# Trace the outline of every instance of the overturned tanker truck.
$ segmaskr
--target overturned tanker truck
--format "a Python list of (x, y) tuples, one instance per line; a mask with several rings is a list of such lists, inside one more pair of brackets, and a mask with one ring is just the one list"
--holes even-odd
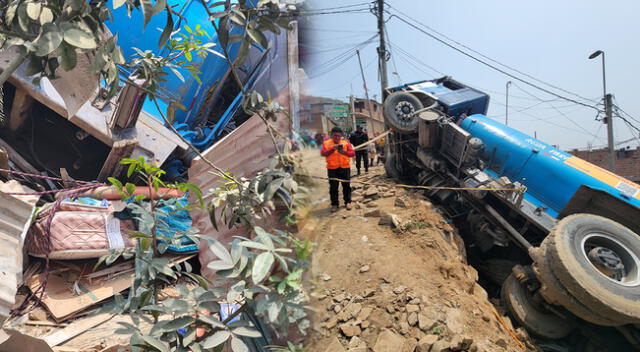
[(384, 104), (385, 121), (394, 131), (389, 138), (385, 168), (388, 176), (409, 179), (426, 188), (426, 193), (460, 229), (464, 237), (469, 256), (481, 273), (502, 286), (501, 297), (514, 319), (534, 334), (545, 338), (558, 339), (567, 336), (575, 329), (613, 327), (638, 349), (640, 337), (640, 186), (619, 176), (560, 150), (485, 116), (489, 101), (487, 94), (464, 85), (448, 77), (413, 83), (386, 89)]

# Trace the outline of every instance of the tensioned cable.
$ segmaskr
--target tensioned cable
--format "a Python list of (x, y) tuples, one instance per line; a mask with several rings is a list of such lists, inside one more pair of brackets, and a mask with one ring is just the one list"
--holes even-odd
[(570, 94), (579, 98), (586, 101), (593, 101), (593, 99), (586, 98), (578, 94), (565, 89), (544, 81), (522, 71), (498, 61), (456, 40), (419, 21), (398, 9), (390, 5), (387, 6), (393, 9), (399, 13), (421, 25), (431, 31), (458, 45), (479, 55), (493, 62), (511, 70), (529, 78), (553, 88), (561, 91), (565, 93)]
[(454, 50), (478, 62), (503, 74), (530, 86), (551, 95), (583, 106), (591, 108), (599, 112), (601, 111), (598, 107), (581, 102), (554, 92), (526, 80), (491, 64), (470, 54), (438, 37), (426, 31), (398, 15), (394, 15), (394, 17), (415, 29), (437, 41)]

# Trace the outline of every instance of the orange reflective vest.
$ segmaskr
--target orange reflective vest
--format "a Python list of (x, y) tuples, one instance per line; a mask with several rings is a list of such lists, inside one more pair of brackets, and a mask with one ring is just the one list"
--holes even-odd
[[(350, 161), (349, 155), (340, 154), (336, 151), (325, 157), (326, 161), (327, 169), (350, 168)], [(328, 151), (332, 149), (335, 144), (331, 138), (323, 142), (323, 150)], [(353, 153), (353, 150), (349, 142), (345, 138), (338, 143), (342, 144), (345, 151)]]

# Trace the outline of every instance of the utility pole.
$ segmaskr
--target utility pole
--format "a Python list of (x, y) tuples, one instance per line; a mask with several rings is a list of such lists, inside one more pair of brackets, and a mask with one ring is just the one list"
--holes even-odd
[(609, 154), (609, 170), (616, 173), (616, 166), (615, 164), (616, 156), (614, 138), (613, 124), (612, 107), (612, 94), (605, 94), (605, 110), (607, 129), (608, 144)]
[(371, 102), (369, 98), (367, 84), (366, 86), (366, 81), (362, 65), (361, 58), (359, 50), (356, 50), (357, 55), (361, 74), (363, 81), (364, 88), (365, 92), (365, 97), (367, 101), (367, 109), (369, 113), (369, 118), (370, 116), (372, 127), (373, 125), (373, 119), (371, 106)]
[(615, 164), (616, 158), (614, 137), (612, 109), (612, 95), (607, 93), (606, 84), (605, 57), (605, 53), (601, 50), (597, 50), (589, 56), (589, 59), (594, 59), (602, 54), (602, 67), (603, 89), (605, 109), (605, 122), (607, 125), (608, 149), (609, 153), (609, 169), (611, 172), (615, 172), (616, 168)]
[(506, 84), (506, 99), (505, 110), (506, 108), (505, 115), (505, 125), (509, 126), (508, 125), (508, 116), (509, 98), (509, 88), (513, 82), (509, 81)]
[(388, 53), (386, 49), (385, 38), (385, 32), (384, 25), (385, 27), (384, 16), (384, 0), (377, 0), (377, 6), (373, 9), (377, 12), (376, 14), (378, 22), (379, 40), (379, 47), (377, 48), (379, 60), (380, 77), (382, 94), (381, 97), (384, 98), (384, 89), (388, 87), (387, 67), (386, 63), (388, 58)]

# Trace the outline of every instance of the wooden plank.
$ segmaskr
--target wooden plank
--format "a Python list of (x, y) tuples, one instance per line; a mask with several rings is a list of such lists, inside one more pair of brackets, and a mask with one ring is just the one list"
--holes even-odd
[(33, 105), (34, 99), (30, 96), (26, 90), (16, 87), (14, 98), (12, 103), (11, 110), (9, 117), (9, 128), (12, 132), (16, 132), (22, 125), (26, 119), (29, 114)]
[[(132, 285), (135, 276), (133, 272), (108, 280), (95, 280), (87, 281), (69, 282), (68, 278), (70, 278), (69, 271), (65, 272), (56, 274), (49, 274), (47, 285), (42, 301), (43, 305), (51, 314), (55, 321), (60, 322), (65, 320), (70, 317), (75, 313), (90, 307), (128, 288)], [(27, 279), (27, 284), (33, 292), (38, 287), (44, 278), (43, 274), (39, 274)], [(74, 291), (74, 284), (80, 291), (78, 295)]]
[(103, 182), (110, 176), (118, 177), (125, 166), (119, 163), (121, 159), (131, 157), (133, 152), (138, 144), (138, 140), (129, 133), (125, 133), (115, 141), (109, 154), (97, 178), (98, 181)]
[[(47, 285), (42, 301), (43, 305), (51, 314), (55, 321), (61, 322), (92, 306), (121, 292), (128, 288), (132, 285), (135, 273), (125, 269), (125, 273), (111, 277), (105, 277), (87, 280), (78, 273), (71, 270), (62, 271), (54, 274), (55, 267), (51, 269), (53, 270), (49, 273)], [(40, 284), (44, 278), (43, 274), (38, 274), (27, 279), (27, 285), (33, 292)], [(194, 257), (196, 254), (180, 257), (175, 257), (171, 258), (170, 265), (174, 265), (182, 262)], [(74, 285), (79, 292), (74, 292)]]
[(9, 160), (16, 164), (16, 165), (21, 171), (33, 174), (40, 174), (40, 172), (27, 161), (14, 149), (6, 142), (0, 138), (0, 148), (6, 151), (9, 156)]
[(44, 337), (44, 341), (51, 347), (56, 346), (82, 333), (111, 319), (115, 315), (108, 313), (102, 313), (82, 319), (80, 319), (63, 329), (57, 331), (48, 336)]

